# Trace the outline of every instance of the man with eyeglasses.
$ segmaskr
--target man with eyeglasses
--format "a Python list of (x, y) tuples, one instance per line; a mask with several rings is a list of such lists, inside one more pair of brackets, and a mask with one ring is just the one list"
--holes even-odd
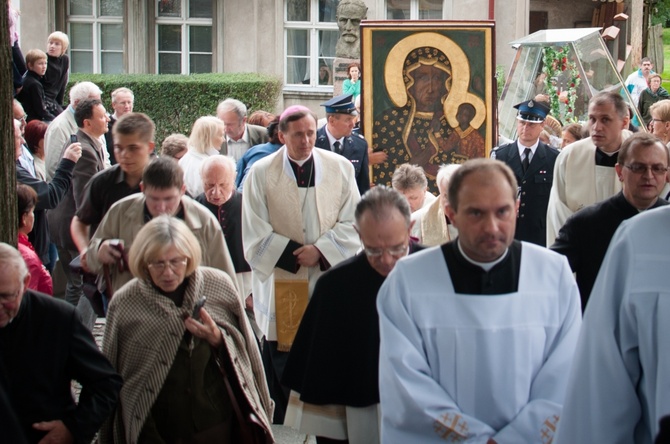
[[(115, 409), (122, 383), (121, 378), (99, 350), (91, 334), (82, 323), (73, 306), (62, 301), (28, 289), (30, 274), (19, 252), (8, 244), (0, 243), (0, 388), (6, 396), (27, 442), (90, 443), (104, 421)], [(9, 417), (3, 416), (0, 421), (3, 442), (22, 442), (7, 432)], [(78, 381), (83, 387), (77, 404), (74, 400), (71, 389), (72, 380)]]
[(608, 199), (580, 210), (569, 218), (560, 230), (557, 238), (551, 249), (566, 256), (576, 277), (584, 310), (611, 239), (621, 223), (645, 210), (667, 205), (666, 201), (658, 197), (666, 182), (668, 166), (670, 162), (670, 152), (655, 136), (645, 133), (637, 133), (624, 142), (618, 156), (618, 162), (615, 166), (616, 173), (622, 184), (622, 191)]
[[(583, 326), (577, 346), (566, 392), (563, 411), (554, 444), (622, 443), (633, 444), (667, 443), (667, 416), (670, 412), (670, 397), (667, 390), (670, 385), (670, 361), (667, 354), (670, 349), (670, 276), (669, 233), (670, 206), (645, 212), (622, 222), (613, 237), (599, 271), (584, 315)], [(661, 167), (667, 160), (656, 147), (642, 150), (659, 154), (657, 158), (637, 159), (638, 163), (644, 167), (623, 168), (631, 173), (636, 169), (639, 182), (653, 174), (657, 180), (662, 180)], [(647, 199), (652, 201), (650, 188)], [(633, 165), (629, 158), (625, 164)]]
[(387, 443), (528, 443), (551, 442), (560, 415), (570, 367), (581, 322), (578, 291), (566, 258), (537, 245), (514, 239), (518, 203), (516, 178), (508, 166), (498, 160), (477, 159), (466, 162), (451, 176), (447, 216), (459, 230), (458, 238), (441, 246), (428, 249), (399, 261), (380, 289), (377, 299), (381, 340), (379, 364), (379, 379), (381, 406), (381, 441)]
[(631, 132), (627, 130), (630, 118), (628, 105), (618, 92), (601, 92), (590, 100), (588, 110), (588, 124), (591, 136), (564, 147), (556, 160), (553, 180), (547, 213), (547, 238), (546, 245), (553, 245), (559, 230), (570, 216), (580, 209), (608, 198), (621, 191), (621, 184), (614, 168), (621, 145), (626, 138), (630, 137)]
[(247, 312), (253, 314), (252, 290), (251, 281), (251, 269), (245, 258), (242, 240), (242, 194), (235, 189), (236, 165), (233, 156), (219, 155), (213, 155), (206, 158), (201, 166), (200, 171), (204, 192), (194, 197), (196, 201), (208, 209), (217, 219), (223, 232), (236, 272), (236, 276), (241, 292), (240, 296), (245, 300)]
[[(411, 241), (410, 232), (412, 225), (408, 201), (396, 190), (380, 185), (365, 193), (355, 209), (356, 228), (363, 246), (363, 252), (335, 266), (319, 278), (290, 352), (282, 382), (292, 390), (285, 423), (303, 432), (317, 436), (317, 443), (323, 439), (346, 440), (351, 444), (360, 443), (370, 444), (379, 443), (379, 390), (378, 379), (379, 333), (376, 303), (378, 290), (399, 259), (423, 248)], [(328, 420), (338, 424), (336, 432), (324, 425)], [(324, 408), (331, 413), (323, 416)]]
[(234, 267), (219, 224), (209, 210), (186, 195), (183, 179), (183, 169), (170, 157), (160, 157), (153, 160), (145, 167), (140, 185), (141, 193), (131, 195), (120, 200), (111, 206), (99, 225), (88, 246), (87, 261), (89, 269), (95, 273), (101, 274), (105, 265), (109, 267), (112, 286), (112, 290), (116, 291), (133, 277), (127, 267), (127, 253), (137, 234), (144, 224), (157, 216), (164, 214), (176, 217), (185, 222), (199, 241), (203, 252), (202, 265), (217, 268), (227, 273), (237, 289), (237, 281)]
[(544, 127), (545, 120), (550, 111), (549, 106), (541, 101), (530, 100), (518, 104), (513, 107), (518, 109), (517, 120), (517, 133), (518, 137), (516, 141), (498, 148), (495, 152), (495, 159), (505, 162), (513, 171), (519, 186), (518, 195), (520, 202), (516, 224), (515, 239), (534, 243), (546, 247), (546, 223), (548, 202), (553, 180), (554, 164), (560, 151), (540, 141), (539, 137)]

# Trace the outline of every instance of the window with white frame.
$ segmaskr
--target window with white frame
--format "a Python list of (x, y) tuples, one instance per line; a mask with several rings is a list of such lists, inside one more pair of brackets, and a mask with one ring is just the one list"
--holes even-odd
[(386, 19), (416, 20), (419, 19), (442, 19), (443, 11), (443, 0), (386, 0)]
[(160, 74), (176, 74), (207, 73), (212, 72), (212, 25), (213, 9), (212, 0), (157, 0), (156, 17), (156, 71)]
[(338, 37), (338, 29), (336, 19), (336, 13), (338, 0), (285, 0), (285, 52), (286, 56), (285, 75), (285, 82), (288, 87), (298, 88), (303, 87), (312, 89), (321, 87), (330, 90), (333, 84), (333, 61), (335, 57), (335, 48)]
[(95, 73), (124, 73), (123, 52), (123, 0), (67, 0), (67, 21), (70, 44), (69, 50), (71, 62), (70, 72)]

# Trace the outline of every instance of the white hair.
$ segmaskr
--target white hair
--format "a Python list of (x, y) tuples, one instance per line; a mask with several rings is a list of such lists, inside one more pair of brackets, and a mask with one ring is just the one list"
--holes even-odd
[(224, 113), (232, 111), (236, 113), (241, 121), (247, 114), (247, 109), (245, 105), (241, 101), (231, 98), (227, 98), (218, 104), (217, 109), (217, 117)]
[(436, 183), (441, 194), (447, 195), (448, 188), (450, 180), (455, 171), (460, 167), (460, 164), (447, 164), (445, 165), (441, 165), (436, 176)]
[(236, 172), (236, 164), (235, 160), (232, 156), (219, 154), (207, 157), (203, 162), (200, 169), (200, 173), (202, 178), (207, 173), (210, 168), (215, 166), (219, 166), (225, 169), (227, 173), (232, 176), (232, 180), (236, 179), (235, 178)]
[(100, 99), (102, 92), (100, 88), (95, 84), (87, 81), (76, 83), (71, 89), (69, 95), (71, 104), (75, 109), (77, 103), (88, 98), (95, 98)]
[(21, 282), (26, 277), (29, 272), (25, 262), (22, 256), (17, 249), (6, 243), (0, 242), (0, 267), (10, 266), (15, 268), (16, 274)]

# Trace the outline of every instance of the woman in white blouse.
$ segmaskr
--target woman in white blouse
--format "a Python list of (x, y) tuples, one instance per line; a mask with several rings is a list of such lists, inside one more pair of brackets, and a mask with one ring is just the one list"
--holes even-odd
[(219, 154), (220, 148), (224, 140), (224, 125), (222, 121), (216, 117), (212, 116), (205, 116), (197, 119), (193, 126), (188, 145), (188, 152), (179, 160), (179, 164), (184, 171), (184, 182), (186, 189), (190, 196), (194, 198), (203, 192), (202, 180), (200, 174), (200, 169), (203, 162), (207, 157), (215, 154)]

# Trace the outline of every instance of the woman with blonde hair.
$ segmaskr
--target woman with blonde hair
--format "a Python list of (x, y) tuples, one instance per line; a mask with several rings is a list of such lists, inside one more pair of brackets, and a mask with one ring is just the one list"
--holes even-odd
[(108, 310), (102, 351), (124, 379), (117, 410), (104, 425), (100, 436), (102, 442), (116, 444), (149, 442), (180, 443), (225, 443), (250, 442), (247, 418), (253, 417), (256, 422), (253, 429), (262, 442), (273, 442), (270, 420), (274, 411), (264, 376), (260, 353), (240, 299), (228, 275), (220, 270), (202, 266), (200, 245), (185, 223), (176, 218), (163, 215), (150, 220), (139, 232), (129, 251), (129, 267), (135, 278), (115, 293)]
[(205, 116), (197, 119), (193, 126), (188, 145), (188, 152), (179, 160), (179, 164), (184, 171), (184, 182), (190, 196), (194, 197), (200, 194), (204, 191), (200, 174), (201, 165), (208, 156), (218, 154), (225, 138), (224, 127), (224, 123), (216, 117), (212, 116)]
[(666, 99), (656, 102), (650, 106), (649, 111), (651, 118), (649, 125), (649, 130), (670, 148), (670, 99)]

